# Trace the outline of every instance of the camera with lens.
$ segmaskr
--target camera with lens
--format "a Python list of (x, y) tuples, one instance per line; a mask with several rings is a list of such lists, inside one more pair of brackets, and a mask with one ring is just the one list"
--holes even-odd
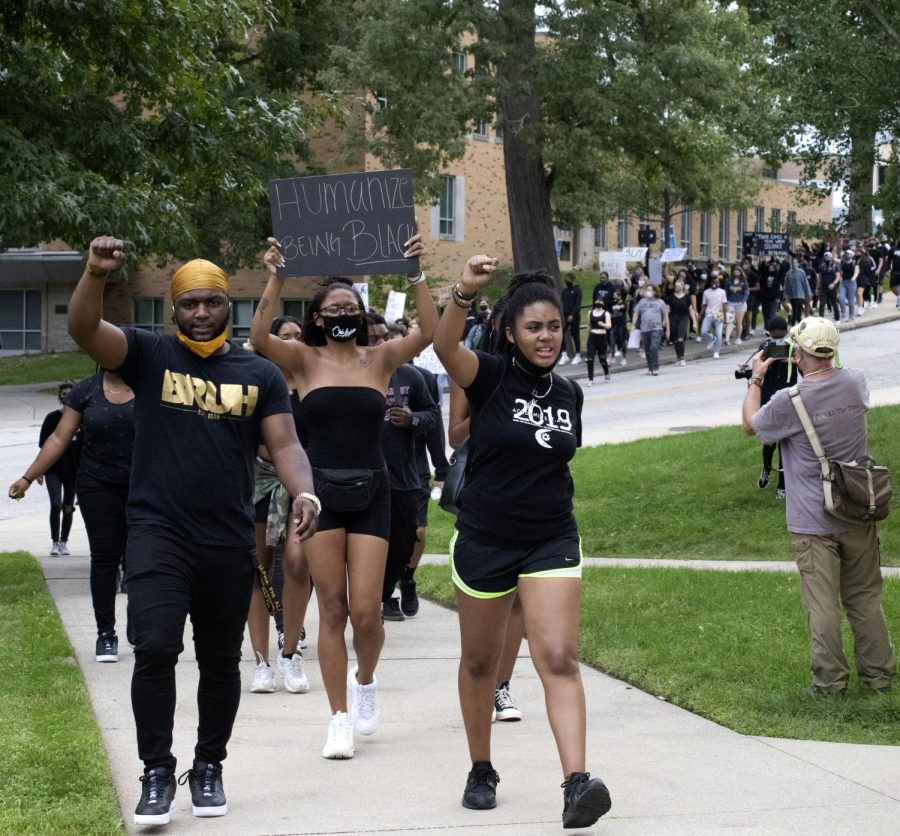
[[(764, 360), (773, 359), (777, 362), (783, 362), (788, 359), (790, 352), (790, 346), (786, 339), (768, 339), (762, 344), (761, 348)], [(734, 372), (735, 379), (742, 380), (749, 380), (752, 376), (752, 369), (750, 365), (745, 363)]]

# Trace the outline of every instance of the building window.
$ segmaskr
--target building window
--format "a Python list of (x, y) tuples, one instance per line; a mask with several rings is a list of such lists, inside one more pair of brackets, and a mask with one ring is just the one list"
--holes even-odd
[(797, 225), (797, 215), (796, 211), (787, 211), (787, 223), (788, 229), (794, 229)]
[(607, 246), (607, 234), (606, 225), (604, 224), (595, 228), (595, 248), (602, 250), (606, 250)]
[(0, 290), (0, 351), (7, 352), (40, 351), (42, 347), (42, 333), (41, 329), (42, 317), (42, 295), (40, 290)]
[(135, 327), (155, 333), (162, 334), (164, 330), (163, 313), (163, 306), (164, 300), (160, 298), (134, 298), (133, 303), (133, 322)]
[(650, 217), (646, 214), (641, 214), (639, 218), (639, 230), (646, 230), (650, 228)]
[(234, 299), (232, 302), (232, 314), (231, 335), (234, 340), (239, 341), (249, 341), (251, 323), (253, 315), (258, 304), (258, 300), (248, 299)]
[(502, 124), (498, 122), (494, 126), (494, 134), (495, 142), (499, 144), (503, 144), (504, 133)]
[(307, 300), (283, 300), (282, 307), (283, 315), (294, 317), (302, 322), (305, 312), (307, 304)]
[(730, 251), (729, 241), (730, 235), (730, 210), (722, 208), (719, 213), (719, 228), (718, 257), (723, 260), (728, 260)]
[(623, 213), (619, 215), (617, 226), (617, 249), (621, 250), (628, 247), (628, 231), (629, 221), (627, 213)]
[(439, 208), (439, 233), (441, 237), (453, 239), (455, 234), (454, 224), (455, 220), (455, 176), (446, 175), (442, 177), (442, 185)]
[(474, 123), (472, 132), (473, 138), (481, 140), (488, 140), (487, 125), (484, 120), (479, 120)]
[(781, 209), (772, 208), (770, 212), (770, 227), (772, 232), (781, 232)]
[(557, 240), (558, 258), (559, 262), (565, 262), (570, 263), (572, 260), (572, 242), (569, 240)]
[(777, 179), (778, 175), (778, 168), (764, 168), (762, 171), (762, 177), (768, 179)]
[(374, 93), (376, 105), (376, 110), (386, 110), (389, 105), (388, 97), (377, 91)]
[(711, 212), (702, 212), (700, 215), (700, 240), (699, 245), (701, 257), (710, 257), (710, 238), (711, 216)]
[(755, 226), (754, 231), (761, 232), (765, 231), (764, 207), (758, 205), (755, 209)]
[(454, 71), (461, 73), (465, 73), (466, 69), (466, 57), (465, 53), (453, 51), (452, 56), (452, 66)]
[(686, 250), (689, 255), (691, 250), (692, 228), (692, 212), (689, 207), (685, 207), (682, 212), (680, 226), (680, 246)]
[(747, 229), (747, 211), (743, 209), (737, 212), (737, 233), (736, 237), (737, 243), (736, 247), (738, 253), (741, 253), (743, 248), (743, 236)]

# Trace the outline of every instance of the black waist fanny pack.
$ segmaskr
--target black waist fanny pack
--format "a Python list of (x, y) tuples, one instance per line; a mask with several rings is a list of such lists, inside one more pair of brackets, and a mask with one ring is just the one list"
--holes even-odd
[(384, 470), (358, 469), (345, 469), (313, 468), (314, 481), (316, 493), (324, 508), (337, 512), (361, 511), (370, 505), (381, 486), (384, 476)]

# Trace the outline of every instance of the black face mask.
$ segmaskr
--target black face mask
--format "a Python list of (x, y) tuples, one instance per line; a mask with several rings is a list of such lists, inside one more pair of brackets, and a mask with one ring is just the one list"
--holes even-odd
[(360, 315), (340, 315), (338, 316), (323, 316), (323, 329), (327, 338), (337, 342), (346, 342), (355, 339), (358, 332), (361, 326), (362, 321)]
[(538, 377), (542, 377), (550, 374), (559, 360), (560, 355), (558, 355), (551, 366), (540, 366), (533, 363), (523, 356), (518, 344), (514, 344), (513, 353), (514, 364), (520, 369), (531, 376)]

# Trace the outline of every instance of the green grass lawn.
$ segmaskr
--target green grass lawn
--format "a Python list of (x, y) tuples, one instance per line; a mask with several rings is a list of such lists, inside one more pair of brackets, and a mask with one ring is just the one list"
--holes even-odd
[[(701, 432), (580, 449), (571, 465), (575, 487), (575, 511), (586, 556), (691, 558), (735, 560), (791, 560), (783, 502), (774, 499), (775, 479), (764, 492), (755, 485), (761, 466), (761, 443), (745, 435), (740, 427), (725, 427)], [(877, 461), (900, 474), (900, 446), (895, 442), (900, 421), (900, 406), (874, 408), (869, 415), (870, 447)], [(879, 527), (884, 565), (900, 566), (900, 496), (896, 497), (894, 512)], [(431, 502), (427, 551), (445, 554), (456, 519)]]
[[(900, 688), (887, 695), (878, 695), (854, 679), (847, 698), (811, 700), (803, 691), (811, 683), (807, 634), (800, 603), (798, 577), (781, 573), (747, 572), (738, 573), (681, 569), (588, 569), (584, 571), (581, 629), (581, 657), (586, 664), (744, 734), (804, 739), (900, 745)], [(421, 566), (416, 574), (420, 594), (452, 607), (454, 596), (447, 566)], [(889, 579), (885, 583), (884, 606), (892, 636), (900, 636), (900, 581)], [(851, 660), (850, 631), (845, 628), (845, 651)]]
[(95, 374), (96, 364), (90, 357), (80, 352), (68, 352), (70, 353), (19, 355), (0, 358), (0, 385), (21, 385), (46, 382), (50, 384), (55, 384), (67, 379), (77, 380)]
[(0, 553), (0, 705), (0, 773), (4, 790), (0, 795), (0, 833), (31, 834), (108, 834), (124, 832), (108, 762), (81, 673), (36, 560), (25, 552)]

